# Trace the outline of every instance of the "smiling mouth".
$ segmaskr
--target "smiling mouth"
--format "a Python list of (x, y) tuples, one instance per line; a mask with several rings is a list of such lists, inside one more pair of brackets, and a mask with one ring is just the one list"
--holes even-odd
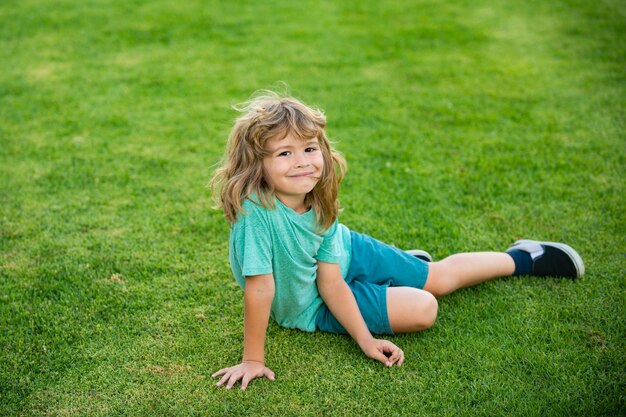
[(295, 178), (312, 177), (315, 173), (316, 172), (312, 172), (308, 173), (305, 173), (288, 176), (291, 178)]

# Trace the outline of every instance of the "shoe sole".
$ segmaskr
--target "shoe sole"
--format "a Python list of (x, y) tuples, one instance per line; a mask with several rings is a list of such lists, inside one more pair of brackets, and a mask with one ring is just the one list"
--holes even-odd
[(583, 261), (579, 254), (571, 247), (563, 243), (555, 242), (547, 242), (531, 240), (518, 240), (510, 247), (513, 248), (518, 245), (531, 243), (533, 244), (537, 244), (555, 247), (561, 250), (568, 255), (574, 264), (577, 272), (577, 277), (575, 278), (580, 278), (584, 275), (585, 269)]
[(432, 256), (427, 252), (422, 250), (416, 249), (412, 250), (410, 250), (404, 251), (408, 254), (415, 257), (421, 257), (425, 258), (429, 261), (427, 262), (432, 262), (433, 260)]

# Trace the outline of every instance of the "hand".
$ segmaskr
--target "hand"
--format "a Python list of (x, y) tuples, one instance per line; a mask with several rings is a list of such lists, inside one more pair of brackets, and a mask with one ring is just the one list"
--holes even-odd
[(275, 374), (261, 362), (253, 361), (242, 361), (241, 364), (231, 367), (222, 369), (212, 374), (212, 377), (224, 376), (215, 385), (220, 386), (226, 382), (226, 389), (231, 389), (236, 382), (241, 379), (241, 390), (245, 390), (251, 380), (264, 376), (273, 382), (275, 379)]
[(369, 358), (377, 360), (383, 363), (388, 367), (392, 367), (395, 363), (398, 367), (402, 365), (404, 361), (404, 354), (402, 350), (394, 344), (388, 341), (380, 339), (371, 338), (371, 339), (362, 344), (361, 348), (363, 351)]

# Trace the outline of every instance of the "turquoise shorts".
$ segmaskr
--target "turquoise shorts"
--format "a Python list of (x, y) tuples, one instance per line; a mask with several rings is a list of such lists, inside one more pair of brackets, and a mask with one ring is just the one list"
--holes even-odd
[[(405, 286), (423, 289), (428, 275), (428, 263), (410, 255), (399, 249), (381, 242), (369, 236), (357, 233), (351, 231), (352, 255), (350, 266), (345, 280), (355, 296), (359, 308), (367, 326), (372, 333), (381, 334), (393, 334), (389, 321), (387, 307), (386, 296), (387, 286)], [(326, 332), (347, 334), (346, 330), (335, 318), (324, 303), (318, 312), (316, 319), (317, 329)]]

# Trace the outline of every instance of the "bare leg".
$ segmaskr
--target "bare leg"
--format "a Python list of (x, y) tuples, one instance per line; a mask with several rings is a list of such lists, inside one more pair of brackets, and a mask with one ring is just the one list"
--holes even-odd
[(388, 287), (386, 296), (388, 315), (391, 327), (394, 333), (404, 333), (415, 332), (426, 329), (432, 326), (436, 319), (438, 308), (438, 304), (436, 298), (430, 293), (426, 291), (410, 287)]
[(513, 259), (507, 253), (493, 252), (478, 252), (476, 253), (468, 253), (456, 254), (442, 260), (442, 261), (429, 264), (429, 272), (426, 284), (424, 289), (436, 296), (441, 296), (446, 295), (458, 289), (471, 286), (496, 278), (512, 275), (515, 270), (515, 265)]
[(505, 253), (491, 252), (480, 252), (478, 253), (465, 253), (453, 255), (439, 262), (430, 263), (428, 277), (424, 290), (408, 287), (387, 287), (387, 307), (390, 324), (394, 333), (402, 333), (415, 332), (426, 329), (432, 326), (437, 318), (438, 304), (435, 297), (448, 294), (458, 289), (478, 284), (494, 278), (511, 275), (516, 268), (513, 259)]

